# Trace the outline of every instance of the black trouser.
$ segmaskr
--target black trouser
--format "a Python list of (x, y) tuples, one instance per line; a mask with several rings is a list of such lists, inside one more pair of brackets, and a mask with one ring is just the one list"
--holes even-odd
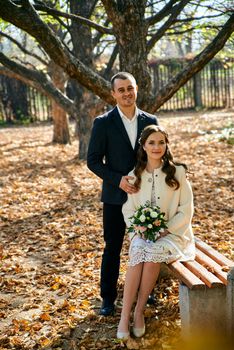
[(113, 303), (117, 296), (117, 283), (119, 275), (120, 259), (120, 254), (123, 242), (125, 231), (125, 224), (122, 212), (122, 205), (113, 205), (104, 203), (103, 208), (103, 221), (104, 235), (105, 245), (104, 252), (102, 257), (101, 274), (101, 296), (105, 301), (107, 303)]

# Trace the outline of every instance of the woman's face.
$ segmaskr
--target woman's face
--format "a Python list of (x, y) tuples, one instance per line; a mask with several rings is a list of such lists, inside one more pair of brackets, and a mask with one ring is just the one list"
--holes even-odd
[(161, 160), (166, 150), (166, 140), (164, 135), (160, 132), (153, 132), (146, 140), (146, 141), (143, 147), (147, 155), (148, 160), (152, 159), (153, 160)]

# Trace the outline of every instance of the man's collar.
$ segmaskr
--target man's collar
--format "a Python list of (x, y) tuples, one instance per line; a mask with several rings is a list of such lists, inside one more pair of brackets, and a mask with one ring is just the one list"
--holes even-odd
[(130, 119), (123, 113), (118, 105), (117, 104), (117, 108), (119, 113), (122, 119), (123, 118), (124, 118), (130, 121), (134, 121), (137, 117), (139, 113), (139, 111), (136, 105), (135, 107), (135, 111), (134, 115), (132, 119)]

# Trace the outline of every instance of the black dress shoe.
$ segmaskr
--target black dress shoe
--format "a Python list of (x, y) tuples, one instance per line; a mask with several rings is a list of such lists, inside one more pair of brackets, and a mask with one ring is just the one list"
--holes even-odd
[(147, 303), (149, 305), (155, 305), (156, 304), (156, 300), (153, 294), (150, 294), (148, 298)]
[(99, 312), (99, 315), (106, 316), (113, 316), (115, 312), (115, 308), (114, 304), (107, 305), (103, 304)]

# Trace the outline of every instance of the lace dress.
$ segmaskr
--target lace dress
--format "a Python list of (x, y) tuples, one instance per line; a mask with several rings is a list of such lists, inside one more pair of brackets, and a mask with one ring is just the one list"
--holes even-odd
[[(147, 262), (162, 263), (162, 262), (169, 263), (178, 259), (182, 256), (177, 249), (164, 237), (160, 238), (155, 242), (147, 241), (136, 235), (132, 239), (129, 250), (129, 265), (134, 266), (138, 264), (143, 262)], [(152, 180), (151, 178), (147, 181), (152, 182), (151, 204), (156, 206), (155, 188), (154, 177), (152, 173)]]

